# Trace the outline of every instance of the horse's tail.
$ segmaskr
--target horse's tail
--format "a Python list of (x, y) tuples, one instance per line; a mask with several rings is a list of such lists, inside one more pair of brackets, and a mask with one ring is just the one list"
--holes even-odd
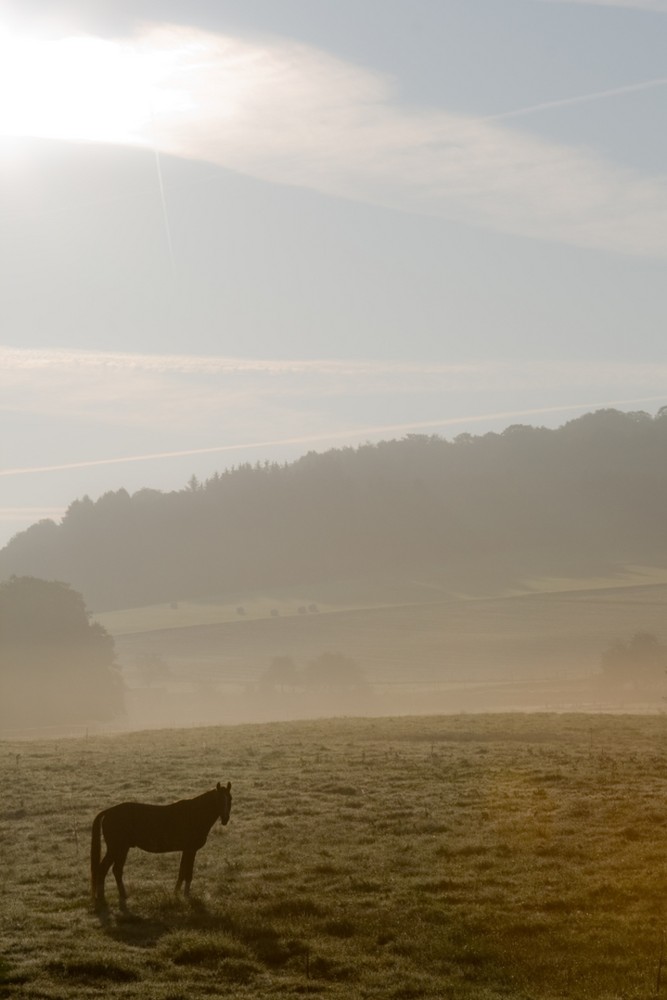
[(91, 851), (90, 855), (91, 869), (91, 887), (93, 900), (96, 900), (97, 896), (98, 876), (101, 857), (101, 822), (104, 815), (104, 810), (95, 817), (92, 825), (91, 836)]

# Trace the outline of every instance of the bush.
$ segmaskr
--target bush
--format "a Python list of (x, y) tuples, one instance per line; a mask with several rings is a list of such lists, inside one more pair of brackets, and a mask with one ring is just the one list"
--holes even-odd
[(601, 668), (604, 677), (616, 683), (638, 686), (654, 686), (666, 682), (667, 662), (667, 646), (661, 644), (654, 634), (643, 632), (636, 632), (629, 641), (616, 639), (601, 655)]

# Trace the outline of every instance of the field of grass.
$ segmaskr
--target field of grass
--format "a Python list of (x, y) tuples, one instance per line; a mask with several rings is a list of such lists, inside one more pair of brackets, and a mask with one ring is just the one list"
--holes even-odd
[(257, 593), (189, 601), (183, 601), (98, 613), (93, 617), (115, 637), (157, 631), (252, 621), (279, 616), (290, 618), (304, 612), (335, 613), (443, 602), (465, 601), (477, 598), (503, 598), (539, 594), (636, 588), (640, 594), (643, 588), (660, 584), (667, 585), (667, 569), (655, 567), (631, 567), (623, 568), (616, 573), (592, 578), (538, 578), (519, 581), (473, 594), (465, 593), (456, 575), (445, 572), (422, 579), (347, 580), (323, 583), (302, 588), (279, 590), (273, 593)]
[[(667, 995), (667, 717), (508, 714), (386, 719), (355, 719), (166, 731), (52, 741), (0, 742), (0, 996), (49, 1000), (98, 997), (179, 1000), (195, 997), (449, 998), (454, 999), (648, 998)], [(126, 799), (163, 802), (196, 794), (231, 779), (234, 804), (228, 827), (215, 826), (195, 865), (192, 899), (173, 897), (179, 857), (131, 851), (124, 875), (130, 893), (128, 913), (120, 912), (112, 876), (107, 881), (108, 912), (96, 913), (89, 902), (88, 861), (90, 823), (98, 809)]]
[(159, 695), (152, 689), (136, 695), (138, 725), (310, 717), (319, 713), (313, 705), (300, 709), (291, 695), (271, 702), (268, 707), (238, 698), (243, 686), (254, 686), (275, 656), (290, 656), (299, 668), (326, 652), (338, 652), (357, 661), (373, 691), (374, 703), (344, 704), (342, 714), (385, 714), (559, 707), (592, 710), (625, 706), (639, 711), (646, 702), (658, 707), (667, 690), (654, 692), (610, 691), (600, 684), (600, 656), (612, 641), (646, 630), (666, 642), (664, 609), (667, 604), (664, 570), (633, 569), (611, 577), (585, 581), (531, 581), (527, 592), (472, 598), (439, 592), (437, 580), (387, 585), (386, 590), (368, 583), (353, 592), (330, 585), (325, 592), (257, 597), (243, 605), (246, 615), (238, 615), (235, 604), (204, 603), (135, 610), (97, 617), (114, 635), (118, 658), (130, 687), (142, 686), (140, 664), (156, 657), (166, 665), (172, 689)]

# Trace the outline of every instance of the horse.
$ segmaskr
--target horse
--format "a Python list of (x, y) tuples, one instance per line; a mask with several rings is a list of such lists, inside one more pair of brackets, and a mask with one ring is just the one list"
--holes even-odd
[[(124, 908), (127, 895), (121, 876), (130, 847), (137, 847), (150, 853), (182, 852), (178, 877), (175, 889), (177, 894), (184, 885), (185, 896), (189, 896), (196, 852), (204, 845), (215, 821), (219, 817), (223, 826), (229, 822), (232, 801), (230, 781), (224, 788), (219, 782), (216, 787), (194, 798), (182, 800), (166, 805), (154, 805), (135, 802), (123, 802), (100, 812), (93, 821), (91, 833), (91, 881), (93, 902), (100, 905), (104, 905), (104, 886), (106, 875), (112, 866), (118, 890), (121, 908)], [(106, 842), (106, 853), (101, 859), (101, 834)]]

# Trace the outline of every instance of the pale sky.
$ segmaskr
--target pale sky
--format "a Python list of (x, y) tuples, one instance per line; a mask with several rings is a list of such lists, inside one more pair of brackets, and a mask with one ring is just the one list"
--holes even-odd
[(176, 489), (242, 461), (291, 460), (306, 452), (423, 432), (451, 437), (525, 423), (557, 426), (587, 410), (607, 406), (653, 412), (667, 403), (667, 0), (160, 0), (17, 1), (0, 5), (0, 543), (43, 516), (57, 519), (73, 499), (114, 489)]

